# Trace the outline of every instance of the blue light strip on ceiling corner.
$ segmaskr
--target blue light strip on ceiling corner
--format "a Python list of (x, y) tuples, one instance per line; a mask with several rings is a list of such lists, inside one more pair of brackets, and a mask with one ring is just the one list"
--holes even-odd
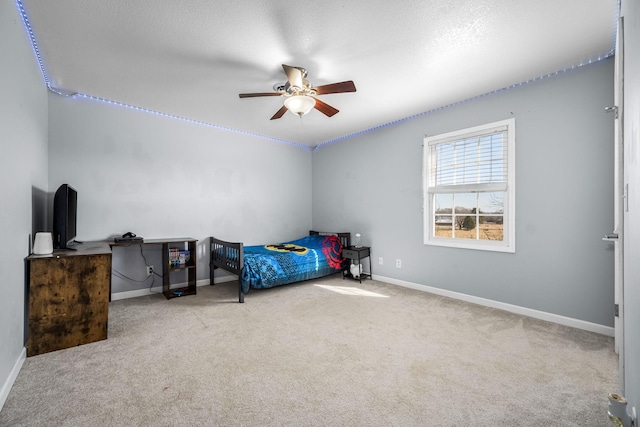
[[(84, 98), (93, 101), (109, 104), (155, 115), (203, 126), (219, 130), (238, 134), (293, 146), (309, 151), (312, 149), (310, 146), (292, 141), (282, 139), (245, 131), (205, 122), (186, 118), (135, 106), (105, 99), (85, 94), (78, 93), (71, 96), (73, 98)], [(35, 36), (24, 6), (21, 0), (15, 0), (20, 14), (42, 74), (45, 85), (52, 91), (61, 95), (61, 93), (56, 91), (50, 81), (45, 70), (44, 63), (37, 44)]]
[(602, 61), (615, 55), (615, 51), (617, 34), (617, 28), (621, 11), (621, 0), (617, 0), (613, 29), (612, 45), (609, 52), (596, 58), (592, 58), (585, 62), (560, 70), (535, 78), (499, 89), (436, 108), (393, 121), (336, 138), (322, 142), (313, 147), (313, 151), (325, 146), (348, 139), (364, 135), (384, 128), (389, 127), (420, 117), (457, 106), (468, 102), (511, 89), (574, 70), (583, 66)]
[(439, 107), (423, 112), (389, 122), (336, 138), (325, 141), (313, 147), (313, 150), (317, 150), (325, 146), (345, 140), (360, 136), (385, 128), (394, 126), (404, 122), (435, 113), (443, 110), (448, 109), (489, 96), (501, 93), (506, 91), (512, 89), (542, 80), (580, 68), (587, 65), (599, 62), (608, 58), (615, 54), (615, 49), (606, 54), (584, 61), (577, 65), (573, 65), (564, 69), (560, 70), (511, 85), (492, 91)]
[(21, 0), (16, 0), (16, 5), (18, 9), (21, 16), (22, 20), (29, 37), (31, 44), (42, 74), (45, 83), (48, 88), (51, 85), (47, 75), (41, 55), (35, 40), (35, 36), (28, 17), (25, 10)]
[[(579, 64), (525, 81), (439, 107), (356, 132), (322, 142), (313, 147), (292, 141), (267, 136), (214, 124), (173, 115), (135, 106), (80, 93), (72, 96), (122, 107), (163, 117), (182, 121), (215, 129), (293, 146), (309, 151), (316, 150), (324, 146), (367, 134), (384, 128), (389, 127), (476, 100), (558, 75), (594, 63), (604, 60), (614, 55), (617, 35), (617, 27), (621, 10), (621, 0), (618, 0), (615, 18), (612, 48), (607, 54), (600, 56), (596, 59), (590, 59)], [(21, 0), (15, 0), (29, 38), (46, 86), (51, 90), (52, 86), (47, 75), (41, 55), (35, 39), (35, 36), (23, 4)]]
[(214, 129), (238, 134), (293, 146), (310, 151), (312, 148), (304, 144), (301, 144), (296, 142), (254, 133), (201, 121), (174, 115), (136, 106), (89, 95), (80, 93), (70, 96), (73, 98), (83, 98), (93, 101), (125, 108), (158, 116), (207, 127)]

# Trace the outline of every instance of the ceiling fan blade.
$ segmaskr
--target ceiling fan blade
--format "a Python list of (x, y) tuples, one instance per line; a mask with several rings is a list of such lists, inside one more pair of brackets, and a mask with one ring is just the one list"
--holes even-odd
[(273, 120), (281, 118), (287, 111), (287, 110), (286, 106), (282, 106), (271, 118), (270, 120)]
[(258, 97), (269, 96), (280, 96), (283, 94), (279, 92), (267, 92), (265, 93), (251, 93), (239, 94), (240, 99), (241, 98)]
[(282, 64), (284, 70), (290, 85), (299, 88), (304, 88), (302, 71), (298, 68)]
[(333, 107), (314, 97), (314, 98), (316, 102), (314, 108), (326, 115), (326, 116), (331, 117), (340, 111)]
[(319, 86), (314, 88), (316, 91), (317, 95), (320, 95), (336, 93), (352, 92), (356, 92), (356, 88), (353, 81), (346, 81), (342, 82), (324, 85)]

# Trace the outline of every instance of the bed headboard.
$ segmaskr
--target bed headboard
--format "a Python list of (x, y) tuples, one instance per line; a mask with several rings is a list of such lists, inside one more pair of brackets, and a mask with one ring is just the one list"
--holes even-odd
[(351, 246), (350, 236), (350, 232), (322, 232), (318, 231), (310, 230), (308, 235), (322, 235), (320, 236), (329, 235), (337, 236), (340, 240), (343, 246), (347, 247)]

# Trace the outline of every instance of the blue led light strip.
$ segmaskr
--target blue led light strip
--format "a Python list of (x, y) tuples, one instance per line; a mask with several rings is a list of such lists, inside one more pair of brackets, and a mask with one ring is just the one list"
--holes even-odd
[[(310, 152), (312, 148), (307, 145), (295, 142), (254, 133), (196, 120), (186, 118), (135, 106), (105, 99), (85, 94), (78, 93), (70, 97), (86, 98), (90, 100), (118, 106), (163, 117), (182, 121), (224, 131), (262, 139), (274, 142), (281, 143), (301, 148)], [(46, 86), (50, 89), (57, 93), (53, 87), (47, 75), (31, 24), (21, 0), (15, 0), (24, 25), (26, 29)]]
[(46, 73), (43, 61), (39, 50), (35, 40), (35, 36), (32, 29), (31, 25), (21, 0), (16, 0), (16, 4), (22, 18), (23, 23), (27, 32), (42, 74), (44, 82), (49, 88), (50, 82)]
[(617, 10), (616, 8), (612, 45), (609, 52), (594, 59), (593, 58), (579, 64), (535, 78), (499, 89), (436, 108), (400, 119), (360, 131), (322, 142), (312, 149), (316, 150), (324, 146), (359, 136), (384, 128), (389, 127), (420, 117), (457, 106), (465, 103), (521, 86), (564, 73), (581, 67), (590, 64), (602, 61), (610, 57), (614, 56), (616, 43), (617, 31), (617, 27), (621, 10), (621, 0), (617, 0)]
[(353, 133), (329, 140), (323, 142), (315, 146), (312, 150), (316, 150), (324, 146), (359, 136), (388, 127), (394, 126), (404, 122), (428, 115), (437, 112), (455, 107), (466, 103), (493, 95), (531, 83), (532, 83), (571, 71), (590, 64), (599, 62), (614, 55), (613, 50), (606, 54), (598, 57), (597, 59), (592, 59), (573, 66), (538, 77), (534, 78), (489, 92), (439, 107), (403, 118), (379, 125)]
[[(215, 129), (293, 146), (309, 151), (318, 149), (324, 146), (367, 134), (375, 131), (434, 113), (492, 95), (568, 72), (586, 65), (598, 62), (615, 55), (616, 31), (622, 0), (618, 0), (614, 30), (612, 48), (607, 54), (598, 57), (567, 68), (492, 91), (443, 106), (356, 132), (325, 141), (312, 148), (304, 144), (245, 131), (214, 124), (173, 115), (105, 99), (84, 94), (77, 94), (72, 96), (122, 107), (163, 117), (182, 121)], [(21, 0), (15, 0), (30, 40), (45, 83), (48, 88), (53, 88), (47, 75), (41, 55), (36, 42), (33, 30)]]
[(197, 120), (187, 118), (144, 108), (106, 99), (85, 94), (79, 93), (71, 97), (73, 98), (84, 98), (89, 100), (131, 109), (137, 111), (151, 114), (166, 118), (168, 118), (224, 131), (262, 139), (274, 142), (290, 145), (310, 151), (312, 148), (306, 145), (291, 141), (250, 132)]

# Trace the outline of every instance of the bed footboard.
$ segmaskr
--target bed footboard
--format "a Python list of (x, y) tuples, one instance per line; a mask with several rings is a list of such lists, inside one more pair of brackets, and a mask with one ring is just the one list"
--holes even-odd
[(229, 242), (221, 240), (211, 236), (210, 239), (210, 285), (214, 285), (214, 269), (220, 268), (238, 276), (239, 288), (239, 302), (244, 303), (244, 294), (241, 287), (240, 280), (244, 263), (243, 242)]

